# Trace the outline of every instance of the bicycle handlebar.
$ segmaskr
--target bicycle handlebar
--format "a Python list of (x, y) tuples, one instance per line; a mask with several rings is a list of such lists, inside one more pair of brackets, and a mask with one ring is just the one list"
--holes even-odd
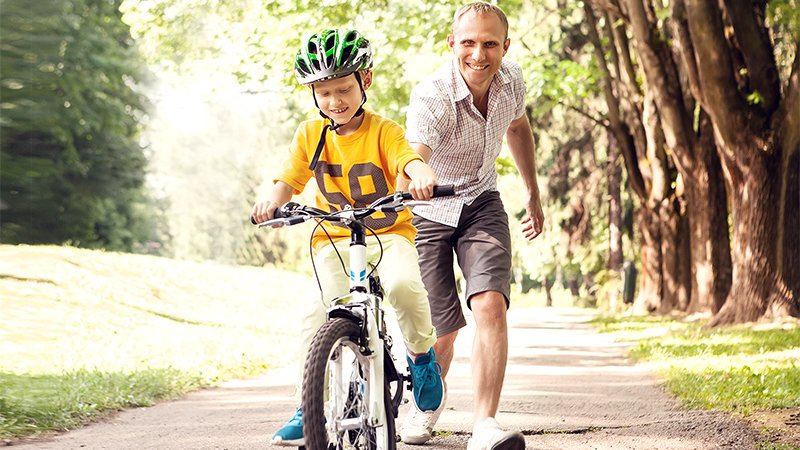
[[(289, 202), (274, 211), (273, 219), (260, 224), (256, 222), (254, 217), (250, 215), (250, 222), (254, 225), (264, 225), (275, 220), (275, 224), (281, 223), (283, 225), (293, 225), (301, 223), (313, 217), (331, 220), (335, 218), (342, 219), (339, 215), (342, 211), (335, 211), (329, 212), (308, 206), (303, 206), (294, 202)], [(382, 206), (391, 205), (393, 201), (400, 204), (395, 206), (403, 209), (402, 200), (414, 200), (410, 192), (398, 192), (380, 198), (367, 207), (350, 209), (353, 212), (364, 212), (363, 217), (368, 216), (377, 211), (379, 211)], [(434, 186), (432, 198), (455, 195), (455, 190), (453, 185), (441, 185)]]

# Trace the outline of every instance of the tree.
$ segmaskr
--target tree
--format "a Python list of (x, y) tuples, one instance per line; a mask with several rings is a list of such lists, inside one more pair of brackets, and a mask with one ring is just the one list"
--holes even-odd
[[(719, 311), (711, 325), (754, 320), (771, 310), (780, 314), (798, 314), (798, 293), (800, 275), (794, 269), (800, 255), (797, 233), (788, 232), (798, 228), (798, 210), (800, 203), (798, 141), (800, 116), (798, 112), (797, 5), (791, 0), (776, 2), (770, 16), (764, 2), (753, 3), (726, 1), (719, 6), (712, 2), (689, 0), (672, 0), (667, 8), (657, 8), (648, 0), (626, 0), (621, 6), (616, 0), (593, 1), (630, 26), (645, 77), (647, 91), (654, 97), (667, 144), (686, 184), (693, 231), (692, 252), (697, 282), (701, 281), (698, 261), (707, 260), (712, 270), (697, 294), (709, 293), (714, 296), (713, 309)], [(726, 296), (726, 246), (719, 239), (723, 214), (709, 212), (722, 203), (723, 189), (716, 165), (720, 161), (731, 208), (732, 236), (732, 286)], [(781, 71), (775, 56), (779, 51), (790, 69)], [(667, 40), (674, 42), (671, 50)]]
[[(795, 35), (784, 36), (794, 48), (794, 58), (788, 80), (783, 85), (775, 57), (775, 46), (767, 15), (765, 1), (746, 3), (726, 0), (721, 10), (715, 3), (687, 0), (685, 4), (691, 46), (687, 43), (681, 46), (685, 60), (694, 60), (696, 71), (691, 76), (693, 94), (711, 119), (719, 144), (720, 154), (730, 195), (733, 227), (733, 285), (728, 299), (711, 325), (750, 321), (760, 318), (770, 309), (779, 314), (800, 314), (800, 232), (800, 156), (800, 57), (800, 39)], [(798, 6), (795, 2), (784, 2), (793, 6), (796, 15)], [(675, 0), (673, 9), (684, 3)]]
[(145, 100), (136, 90), (136, 81), (142, 79), (141, 65), (126, 26), (121, 20), (117, 1), (91, 0), (25, 2), (20, 0), (4, 1), (0, 27), (4, 33), (1, 53), (3, 69), (1, 155), (2, 173), (2, 240), (11, 243), (72, 243), (84, 246), (128, 250), (153, 237), (153, 219), (143, 185), (146, 166), (144, 151), (137, 141), (138, 121), (142, 117)]

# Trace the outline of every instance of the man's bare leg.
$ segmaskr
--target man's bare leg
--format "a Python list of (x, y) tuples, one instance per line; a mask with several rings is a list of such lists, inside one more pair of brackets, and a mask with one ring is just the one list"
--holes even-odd
[(457, 330), (438, 337), (433, 347), (435, 352), (437, 361), (440, 365), (442, 369), (441, 376), (443, 380), (448, 372), (454, 356), (454, 342), (459, 331)]
[(488, 417), (495, 417), (497, 412), (506, 368), (508, 352), (508, 341), (505, 297), (498, 291), (486, 291), (472, 296), (470, 301), (471, 307), (476, 323), (476, 332), (473, 344), (472, 357), (472, 369), (474, 400), (474, 422), (477, 423)]

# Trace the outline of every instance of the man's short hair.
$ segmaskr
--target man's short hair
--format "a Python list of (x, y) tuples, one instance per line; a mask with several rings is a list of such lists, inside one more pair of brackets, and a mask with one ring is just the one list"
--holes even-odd
[(456, 26), (457, 26), (463, 16), (468, 12), (473, 11), (477, 14), (482, 14), (493, 13), (498, 16), (505, 29), (505, 35), (504, 39), (508, 39), (508, 33), (509, 25), (507, 17), (501, 8), (493, 4), (482, 1), (477, 1), (465, 5), (459, 8), (454, 15), (451, 32), (454, 34)]

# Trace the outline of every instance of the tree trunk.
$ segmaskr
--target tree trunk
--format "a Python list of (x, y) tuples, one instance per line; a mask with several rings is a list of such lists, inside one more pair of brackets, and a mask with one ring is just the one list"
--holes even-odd
[(688, 210), (684, 209), (680, 216), (677, 232), (678, 245), (677, 243), (679, 288), (678, 297), (678, 310), (687, 312), (691, 298), (694, 278), (692, 272), (693, 266), (691, 258), (691, 235), (689, 227), (689, 223)]
[(795, 59), (786, 90), (786, 96), (776, 119), (778, 123), (772, 127), (778, 129), (777, 136), (782, 145), (783, 153), (782, 164), (783, 182), (781, 186), (781, 220), (779, 225), (778, 252), (780, 273), (786, 286), (786, 296), (789, 301), (786, 313), (800, 318), (800, 230), (800, 181), (800, 41), (795, 45)]
[(712, 125), (707, 115), (701, 112), (700, 125), (700, 134), (696, 147), (696, 159), (683, 178), (688, 206), (689, 223), (691, 239), (692, 281), (691, 300), (687, 312), (710, 311), (717, 314), (726, 300), (730, 289), (732, 275), (728, 218), (727, 197), (722, 169), (714, 140)]
[(607, 265), (607, 269), (619, 272), (621, 269), (623, 261), (622, 238), (622, 216), (621, 183), (622, 174), (619, 162), (620, 154), (619, 145), (612, 132), (607, 133), (609, 143), (607, 175), (608, 181), (609, 209), (609, 255)]
[(553, 286), (553, 283), (549, 274), (544, 277), (544, 287), (546, 295), (546, 306), (549, 307), (553, 306), (553, 302), (552, 295), (551, 291)]
[(776, 265), (777, 254), (776, 235), (779, 209), (774, 206), (778, 204), (779, 192), (770, 180), (779, 170), (779, 163), (774, 156), (753, 155), (748, 162), (746, 176), (735, 167), (726, 170), (731, 188), (731, 204), (733, 228), (732, 251), (732, 285), (728, 300), (708, 325), (712, 327), (732, 323), (739, 323), (755, 321), (764, 315), (770, 305), (771, 298), (777, 280)]
[(577, 275), (570, 275), (567, 280), (568, 287), (573, 297), (573, 302), (576, 303), (580, 298), (580, 283)]
[(645, 208), (640, 208), (637, 214), (641, 236), (641, 264), (639, 292), (633, 306), (634, 311), (639, 314), (650, 313), (659, 309), (663, 293), (663, 279), (661, 270), (663, 266), (662, 259), (659, 214)]
[(788, 302), (785, 314), (800, 318), (800, 145), (796, 145), (793, 151), (787, 153), (783, 168), (785, 175), (782, 189), (783, 207), (781, 221), (779, 225), (779, 258), (781, 277), (786, 287), (785, 296)]
[[(708, 325), (713, 326), (758, 320), (768, 311), (791, 313), (797, 302), (797, 276), (786, 270), (786, 256), (794, 265), (800, 257), (795, 230), (790, 231), (781, 227), (798, 219), (786, 217), (786, 212), (796, 207), (789, 203), (800, 199), (787, 197), (798, 190), (785, 184), (786, 179), (798, 179), (787, 160), (795, 150), (795, 146), (786, 147), (786, 139), (779, 139), (797, 133), (798, 91), (797, 74), (800, 63), (795, 59), (785, 98), (780, 101), (780, 92), (770, 78), (774, 68), (773, 50), (763, 20), (756, 11), (759, 6), (726, 2), (726, 12), (732, 21), (735, 34), (731, 37), (724, 25), (718, 3), (699, 0), (687, 0), (686, 6), (689, 29), (696, 54), (701, 104), (711, 117), (730, 194), (733, 229), (732, 250), (732, 284), (728, 300)], [(737, 81), (745, 73), (749, 82), (761, 89), (762, 102), (752, 105), (742, 94)], [(740, 58), (748, 65), (735, 64)], [(747, 21), (760, 20), (755, 26)], [(798, 271), (796, 265), (787, 270)]]
[(663, 287), (663, 297), (658, 309), (659, 313), (666, 314), (674, 310), (683, 310), (688, 304), (691, 284), (685, 277), (686, 271), (683, 267), (689, 262), (681, 257), (686, 248), (681, 242), (689, 236), (680, 233), (685, 230), (685, 219), (681, 213), (679, 201), (674, 198), (664, 201), (660, 211), (660, 222)]

